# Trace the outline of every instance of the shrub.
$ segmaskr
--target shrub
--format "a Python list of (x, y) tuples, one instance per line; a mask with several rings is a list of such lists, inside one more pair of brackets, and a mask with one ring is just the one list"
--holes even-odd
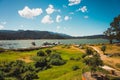
[(74, 71), (79, 69), (79, 66), (76, 66), (76, 65), (72, 67), (73, 72)]
[(51, 59), (50, 62), (52, 65), (56, 65), (57, 66), (65, 64), (65, 61), (58, 58), (54, 59)]
[(87, 48), (86, 51), (87, 56), (88, 55), (92, 55), (93, 53), (93, 51), (91, 49)]
[(2, 71), (0, 71), (0, 80), (4, 80), (4, 75)]
[(103, 51), (103, 54), (106, 50), (106, 46), (104, 44), (101, 48), (101, 51)]
[(70, 60), (75, 60), (75, 58), (74, 57), (70, 57)]
[(37, 62), (36, 60), (35, 66), (36, 68), (41, 67), (42, 70), (46, 65), (47, 67), (47, 62), (46, 58), (40, 58)]
[[(1, 79), (1, 78), (3, 78), (3, 73), (5, 74), (5, 80), (7, 77), (13, 77), (16, 78), (17, 80), (33, 80), (33, 79), (22, 79), (24, 77), (22, 76), (25, 73), (29, 71), (29, 72), (34, 72), (35, 70), (34, 66), (31, 65), (30, 64), (26, 64), (25, 62), (18, 60), (17, 61), (5, 62), (2, 63), (2, 62), (0, 63), (0, 71), (4, 72), (2, 73), (0, 72), (0, 80), (4, 80), (4, 79)], [(33, 74), (36, 75), (36, 73)], [(32, 75), (33, 73), (31, 73)], [(11, 78), (10, 80), (12, 80)], [(2, 76), (2, 77), (1, 76)]]
[(38, 53), (37, 51), (37, 56), (45, 56), (45, 53), (43, 51), (39, 51)]
[(48, 49), (45, 51), (47, 54), (48, 55), (50, 55), (52, 51)]
[(21, 79), (24, 80), (29, 80), (38, 79), (38, 75), (34, 72), (27, 71), (26, 73), (25, 71), (24, 75), (23, 73)]
[(62, 58), (60, 54), (58, 53), (54, 53), (56, 54), (52, 54), (50, 57), (50, 59), (57, 59), (55, 58), (62, 60)]
[(78, 57), (74, 60), (78, 61), (82, 58)]
[(117, 62), (116, 67), (120, 68), (120, 63), (118, 63)]

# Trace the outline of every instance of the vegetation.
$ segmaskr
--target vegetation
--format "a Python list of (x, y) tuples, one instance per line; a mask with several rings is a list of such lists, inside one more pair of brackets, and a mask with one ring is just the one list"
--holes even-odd
[[(18, 67), (17, 65), (12, 66), (9, 70), (9, 73), (3, 71), (3, 66), (0, 70), (0, 80), (2, 79), (13, 80), (18, 80), (18, 78), (21, 80), (31, 80), (35, 79), (40, 80), (54, 80), (52, 79), (58, 80), (62, 80), (79, 79), (77, 80), (81, 79), (81, 74), (82, 74), (81, 70), (84, 65), (85, 65), (82, 61), (82, 57), (81, 59), (82, 54), (77, 48), (69, 46), (69, 48), (66, 47), (62, 48), (65, 45), (60, 45), (62, 46), (58, 46), (51, 48), (43, 49), (31, 51), (18, 52), (16, 51), (10, 51), (2, 52), (0, 55), (0, 65), (4, 66), (8, 66), (10, 64), (14, 65), (12, 63), (16, 64), (16, 62), (20, 64), (18, 65), (21, 65), (18, 70), (17, 67)], [(72, 68), (73, 66), (78, 66), (79, 68), (78, 70), (77, 67), (75, 67), (76, 71), (75, 69), (74, 73)], [(73, 56), (75, 60), (70, 60), (70, 57)], [(51, 53), (48, 55), (47, 51), (50, 52), (48, 51), (49, 49)], [(16, 75), (15, 74), (16, 70), (19, 71), (16, 74), (18, 74), (18, 76)], [(12, 75), (11, 76), (11, 72), (13, 75), (13, 72), (15, 76)], [(5, 68), (7, 69), (9, 67), (4, 67), (5, 70)], [(42, 52), (42, 57), (41, 55)], [(40, 55), (39, 53), (40, 51)], [(44, 52), (44, 56), (43, 54)], [(28, 61), (30, 62), (27, 62)], [(4, 64), (6, 65), (3, 65)], [(71, 77), (68, 77), (69, 76)]]
[(90, 66), (91, 71), (91, 75), (93, 72), (96, 72), (98, 67), (103, 65), (103, 63), (101, 59), (100, 60), (100, 55), (98, 53), (94, 53), (93, 55), (93, 51), (89, 49), (90, 50), (86, 50), (86, 54), (88, 55), (84, 56), (84, 61), (86, 64), (86, 65)]
[(101, 52), (102, 50), (104, 54), (106, 50), (106, 46), (104, 44), (101, 48)]
[(110, 23), (110, 25), (111, 27), (107, 29), (104, 33), (108, 38), (111, 44), (112, 42), (112, 40), (115, 39), (120, 41), (120, 15), (116, 17), (115, 17), (113, 21), (113, 22)]
[(73, 69), (74, 71), (79, 69), (79, 66), (76, 66), (76, 65), (72, 67), (72, 71)]
[(38, 53), (37, 51), (37, 56), (45, 56), (45, 53), (43, 51), (39, 51)]
[(20, 60), (15, 60), (17, 61), (5, 62), (1, 62), (0, 67), (0, 71), (1, 77), (0, 75), (1, 80), (3, 79), (4, 80), (6, 78), (12, 77), (17, 79), (18, 80), (30, 80), (37, 79), (38, 78), (38, 74), (37, 76), (34, 66), (30, 65), (31, 64), (26, 64), (26, 63)]

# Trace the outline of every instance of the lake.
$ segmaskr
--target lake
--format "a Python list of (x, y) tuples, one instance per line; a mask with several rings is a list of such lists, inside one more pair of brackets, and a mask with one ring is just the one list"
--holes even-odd
[(11, 49), (26, 48), (35, 47), (30, 43), (35, 42), (36, 46), (37, 47), (41, 46), (44, 42), (51, 42), (49, 43), (54, 42), (60, 42), (64, 44), (97, 44), (102, 43), (106, 43), (110, 42), (106, 39), (58, 39), (60, 40), (56, 39), (43, 39), (39, 40), (0, 40), (0, 48)]

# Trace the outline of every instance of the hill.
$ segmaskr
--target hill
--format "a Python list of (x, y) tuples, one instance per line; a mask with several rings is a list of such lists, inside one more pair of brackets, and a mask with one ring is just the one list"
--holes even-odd
[(104, 35), (94, 35), (90, 36), (76, 37), (64, 34), (60, 33), (51, 32), (47, 31), (43, 31), (29, 30), (20, 30), (16, 31), (10, 30), (0, 30), (0, 40), (13, 40), (28, 39), (90, 39), (103, 38), (103, 39), (107, 37)]
[(25, 30), (27, 31), (21, 30), (16, 31), (8, 30), (0, 30), (0, 40), (10, 40), (23, 39), (69, 39), (73, 37), (70, 36), (65, 34), (57, 33), (46, 31), (39, 31)]

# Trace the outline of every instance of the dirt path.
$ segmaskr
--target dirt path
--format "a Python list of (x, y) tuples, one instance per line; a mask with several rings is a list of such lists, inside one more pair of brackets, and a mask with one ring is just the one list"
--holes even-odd
[[(88, 46), (92, 48), (99, 53), (102, 60), (105, 61), (110, 61), (110, 60), (106, 55), (105, 56), (101, 50), (98, 50), (100, 49), (94, 46)], [(117, 76), (120, 76), (120, 71), (117, 70), (109, 66), (105, 65), (103, 66), (102, 67), (102, 68), (109, 71), (114, 70)]]

